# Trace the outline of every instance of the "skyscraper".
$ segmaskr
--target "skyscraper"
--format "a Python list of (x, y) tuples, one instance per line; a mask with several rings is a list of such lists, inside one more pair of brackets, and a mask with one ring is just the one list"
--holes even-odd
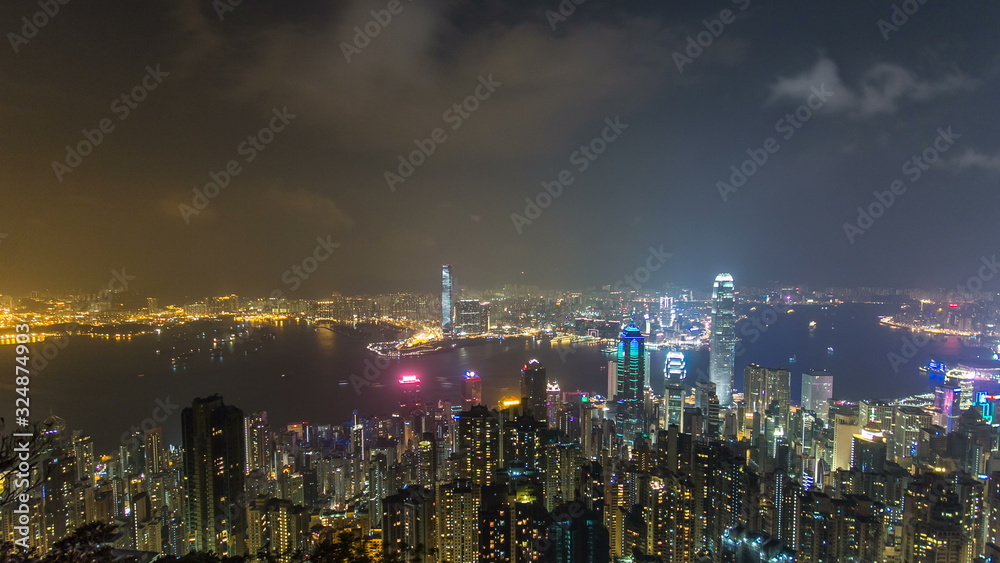
[(675, 351), (669, 351), (667, 355), (665, 366), (664, 391), (664, 401), (665, 405), (664, 414), (665, 423), (664, 428), (672, 424), (682, 425), (684, 402), (684, 380), (686, 376), (686, 364), (683, 352)]
[(490, 303), (482, 303), (478, 300), (460, 300), (457, 304), (455, 312), (455, 332), (461, 335), (474, 335), (486, 333), (489, 329), (489, 319)]
[(801, 406), (806, 411), (815, 412), (819, 418), (825, 422), (829, 422), (829, 400), (833, 395), (833, 376), (828, 373), (820, 371), (810, 371), (802, 373)]
[(272, 459), (273, 447), (271, 443), (270, 428), (268, 422), (267, 413), (262, 411), (253, 413), (245, 418), (245, 448), (246, 454), (245, 471), (248, 475), (255, 472), (261, 475), (266, 476), (271, 474), (273, 464)]
[(500, 430), (498, 421), (485, 405), (477, 405), (458, 414), (457, 431), (457, 464), (456, 473), (460, 479), (468, 480), (477, 485), (487, 485), (493, 483), (500, 456)]
[(644, 337), (633, 321), (622, 329), (617, 352), (616, 365), (616, 387), (615, 400), (618, 404), (617, 423), (619, 425), (618, 434), (630, 442), (635, 439), (635, 434), (643, 430), (644, 395), (646, 376), (645, 371), (646, 359)]
[(441, 325), (443, 334), (447, 336), (451, 335), (453, 331), (453, 281), (450, 265), (442, 265), (442, 301), (441, 305), (442, 313), (442, 321)]
[(532, 414), (536, 420), (543, 421), (547, 419), (547, 381), (545, 368), (536, 360), (532, 360), (522, 368), (521, 387), (521, 395), (523, 412)]
[(712, 325), (710, 361), (710, 381), (716, 385), (716, 391), (721, 407), (728, 407), (732, 402), (733, 373), (735, 356), (735, 294), (733, 277), (727, 273), (722, 273), (717, 276), (714, 283), (712, 299)]
[(182, 412), (182, 427), (184, 454), (183, 461), (186, 496), (187, 530), (189, 546), (200, 551), (212, 551), (220, 555), (242, 555), (245, 545), (245, 531), (243, 511), (236, 503), (244, 491), (245, 443), (244, 415), (240, 409), (224, 404), (221, 396), (214, 395), (206, 398), (198, 398)]
[(420, 408), (422, 403), (421, 394), (421, 381), (417, 375), (403, 375), (399, 380), (402, 392), (401, 401), (401, 408), (405, 414), (409, 414)]
[[(774, 416), (776, 424), (787, 432), (789, 428), (790, 396), (790, 373), (788, 369), (782, 368), (766, 368), (756, 364), (750, 364), (745, 369), (745, 398), (748, 413), (764, 416)], [(776, 406), (777, 412), (772, 411)]]
[(480, 376), (473, 371), (467, 371), (463, 376), (462, 391), (463, 389), (463, 405), (465, 410), (469, 410), (473, 405), (482, 403), (482, 381)]

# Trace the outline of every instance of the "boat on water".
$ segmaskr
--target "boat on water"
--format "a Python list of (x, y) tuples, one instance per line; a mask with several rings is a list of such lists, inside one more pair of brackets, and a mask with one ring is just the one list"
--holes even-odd
[(797, 355), (793, 355), (791, 356), (790, 356), (788, 361), (793, 364), (796, 363), (797, 363)]
[(835, 351), (833, 347), (828, 347), (827, 349), (827, 353), (828, 355), (832, 355), (836, 352)]

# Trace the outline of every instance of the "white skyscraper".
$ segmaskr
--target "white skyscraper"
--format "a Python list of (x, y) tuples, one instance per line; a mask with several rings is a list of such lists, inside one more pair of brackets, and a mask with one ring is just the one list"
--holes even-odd
[(801, 406), (805, 411), (815, 412), (819, 418), (829, 423), (829, 401), (833, 396), (833, 376), (827, 372), (819, 371), (810, 371), (802, 373)]
[(723, 273), (717, 276), (714, 283), (712, 299), (712, 325), (710, 361), (710, 381), (715, 384), (720, 406), (725, 407), (732, 404), (733, 377), (735, 354), (735, 301), (734, 280), (731, 274)]

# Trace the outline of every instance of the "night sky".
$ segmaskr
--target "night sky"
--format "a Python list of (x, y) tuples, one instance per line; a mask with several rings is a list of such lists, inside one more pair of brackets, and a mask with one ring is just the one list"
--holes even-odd
[[(886, 1), (806, 2), (751, 0), (700, 2), (619, 2), (588, 0), (558, 19), (559, 2), (388, 0), (332, 2), (175, 1), (105, 2), (67, 1), (52, 17), (35, 16), (38, 28), (23, 23), (42, 9), (36, 0), (9, 0), (0, 5), (5, 41), (0, 54), (0, 295), (38, 290), (95, 292), (124, 270), (136, 292), (172, 300), (216, 294), (266, 295), (276, 288), (307, 298), (338, 292), (435, 291), (441, 263), (452, 263), (459, 286), (480, 288), (518, 283), (573, 290), (613, 283), (647, 262), (651, 247), (671, 255), (646, 285), (651, 288), (670, 281), (708, 289), (716, 273), (731, 270), (740, 285), (775, 280), (819, 286), (953, 287), (977, 273), (983, 257), (1000, 251), (997, 186), (1000, 175), (1000, 51), (996, 34), (1000, 4), (983, 1), (895, 2)], [(843, 227), (898, 181), (894, 203), (852, 242)], [(282, 279), (284, 272), (317, 252), (318, 239), (337, 245), (293, 293)], [(200, 211), (194, 194), (228, 167), (239, 172)], [(721, 187), (752, 154), (768, 156), (735, 192)], [(417, 147), (434, 148), (403, 182), (386, 180)], [(538, 195), (565, 170), (572, 180), (555, 199)], [(917, 169), (911, 159), (929, 149), (936, 162)], [(591, 160), (576, 151), (602, 136), (591, 146), (605, 151)], [(527, 216), (525, 198), (552, 204)], [(780, 121), (798, 109), (807, 120)], [(66, 155), (80, 145), (87, 156)]]

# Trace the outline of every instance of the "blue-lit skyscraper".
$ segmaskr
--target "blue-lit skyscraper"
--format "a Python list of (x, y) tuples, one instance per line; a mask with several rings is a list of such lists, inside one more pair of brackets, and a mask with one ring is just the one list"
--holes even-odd
[(451, 270), (451, 265), (442, 265), (442, 331), (445, 336), (451, 335), (453, 331), (453, 282)]
[(715, 384), (720, 406), (725, 407), (731, 405), (732, 401), (733, 375), (735, 355), (735, 295), (733, 278), (729, 273), (718, 274), (715, 280), (712, 298), (712, 325), (710, 363), (710, 381)]
[(646, 376), (645, 372), (646, 360), (644, 337), (632, 320), (622, 331), (617, 351), (616, 366), (616, 389), (615, 400), (618, 404), (616, 421), (619, 426), (618, 434), (624, 437), (626, 441), (631, 442), (637, 433), (642, 432), (644, 425), (643, 417), (644, 411), (644, 395)]

